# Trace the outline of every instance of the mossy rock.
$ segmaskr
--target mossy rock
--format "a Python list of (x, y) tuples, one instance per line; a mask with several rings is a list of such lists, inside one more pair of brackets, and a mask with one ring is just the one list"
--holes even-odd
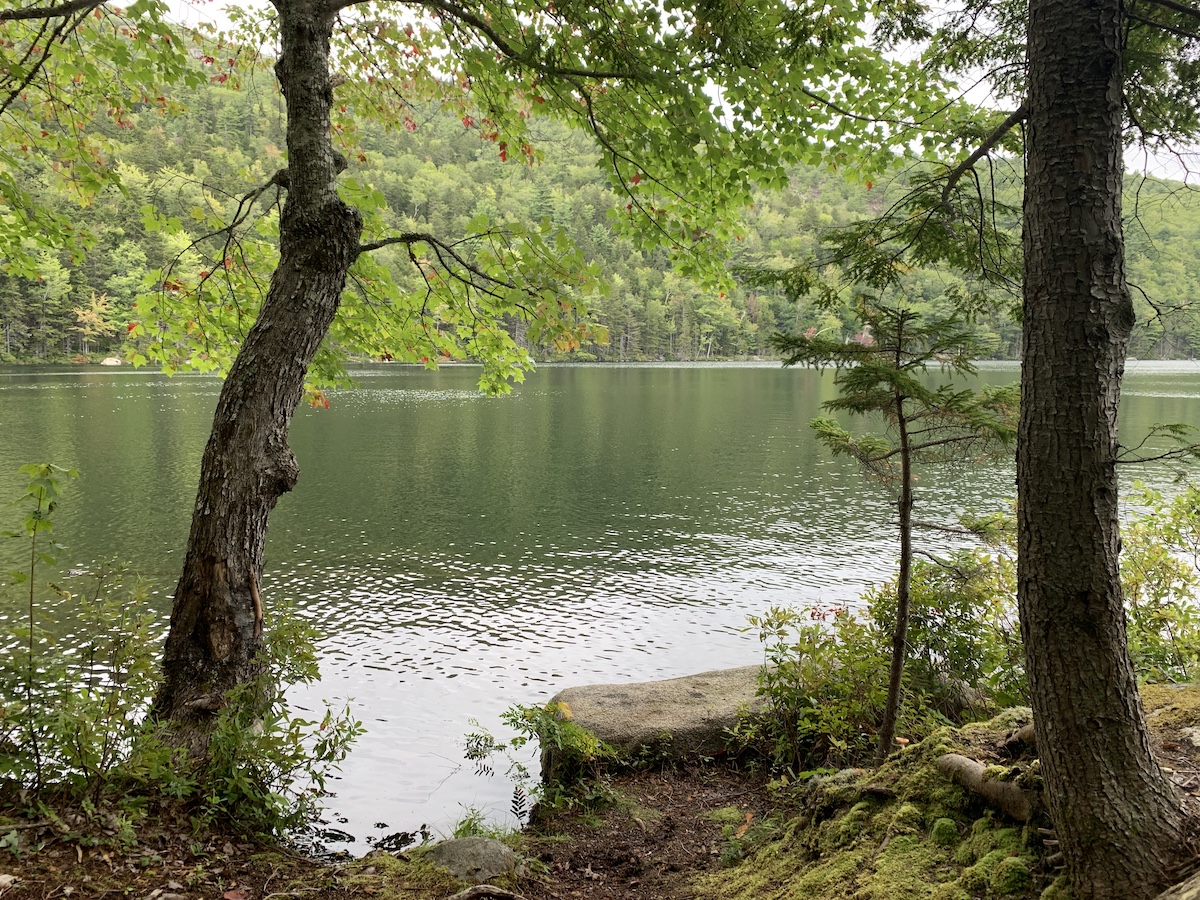
[(1025, 894), (1031, 885), (1031, 874), (1027, 858), (1021, 857), (1009, 857), (1000, 861), (991, 876), (991, 889), (1000, 896), (1011, 896)]
[(355, 892), (370, 893), (375, 900), (406, 900), (415, 896), (446, 896), (461, 889), (464, 884), (448, 872), (425, 858), (425, 847), (410, 852), (410, 859), (402, 860), (388, 854), (357, 860), (347, 865), (344, 877), (346, 886)]
[(935, 887), (928, 900), (972, 900), (971, 894), (957, 883), (945, 884)]
[(944, 817), (936, 820), (930, 830), (930, 838), (936, 845), (948, 847), (957, 843), (959, 839), (959, 832), (957, 823), (952, 819)]

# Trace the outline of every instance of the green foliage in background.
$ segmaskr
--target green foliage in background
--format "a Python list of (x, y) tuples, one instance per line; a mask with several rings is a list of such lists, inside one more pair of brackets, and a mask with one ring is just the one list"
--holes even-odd
[[(236, 338), (248, 328), (263, 281), (250, 275), (273, 262), (278, 221), (272, 193), (259, 199), (257, 224), (229, 251), (206, 255), (191, 243), (221, 223), (240, 198), (265, 183), (283, 162), (282, 100), (266, 77), (238, 58), (241, 91), (211, 80), (177, 92), (170, 112), (136, 103), (124, 112), (129, 128), (100, 119), (87, 126), (106, 142), (112, 179), (97, 188), (87, 207), (88, 248), (80, 251), (30, 245), (34, 268), (0, 271), (0, 362), (142, 356), (202, 370), (221, 366), (228, 356), (215, 337), (223, 332)], [(843, 340), (857, 333), (852, 302), (823, 306), (777, 282), (713, 287), (675, 271), (668, 249), (641, 245), (610, 212), (615, 200), (588, 136), (543, 115), (526, 123), (535, 158), (501, 160), (495, 143), (481, 136), (477, 111), (462, 114), (419, 103), (408, 111), (414, 130), (359, 130), (342, 190), (367, 213), (371, 238), (392, 231), (460, 236), (480, 235), (482, 222), (515, 223), (556, 255), (564, 238), (579, 255), (570, 266), (584, 274), (592, 263), (604, 277), (588, 298), (589, 322), (601, 328), (568, 355), (583, 360), (707, 359), (772, 356), (771, 333), (812, 329)], [(1185, 358), (1200, 353), (1200, 204), (1175, 183), (1152, 180), (1131, 187), (1126, 207), (1137, 212), (1127, 234), (1129, 266), (1139, 321), (1130, 354), (1141, 357)], [(919, 170), (889, 184), (847, 180), (844, 170), (796, 164), (779, 190), (757, 192), (729, 246), (736, 265), (785, 273), (800, 263), (837, 256), (821, 237), (887, 209), (920, 174)], [(425, 289), (403, 246), (389, 246), (359, 259), (350, 288), (346, 315), (335, 321), (328, 348), (369, 355), (437, 361), (451, 336), (396, 321), (384, 288), (410, 297)], [(899, 275), (904, 295), (930, 315), (948, 314), (956, 297), (971, 299), (979, 288), (965, 275), (913, 262)], [(980, 313), (976, 324), (987, 345), (983, 357), (1014, 358), (1019, 329), (1003, 302)], [(72, 210), (71, 189), (53, 178), (29, 177), (22, 182), (34, 209)], [(536, 359), (560, 358), (569, 347), (529, 333), (524, 323), (513, 318), (498, 325)], [(1018, 206), (1020, 170), (1000, 160), (991, 171), (997, 197)], [(167, 270), (174, 269), (180, 290), (164, 290)], [(322, 356), (324, 371), (336, 372), (335, 358)], [(1015, 237), (1016, 222), (997, 219)], [(487, 249), (479, 238), (463, 247)], [(1170, 314), (1157, 317), (1150, 300)], [(433, 250), (417, 247), (418, 259)]]
[(22, 511), (22, 528), (5, 536), (29, 544), (30, 567), (12, 574), (9, 589), (20, 590), (26, 614), (8, 619), (0, 630), (0, 786), (3, 801), (27, 805), (48, 816), (70, 806), (90, 815), (103, 811), (129, 827), (153, 805), (178, 803), (198, 826), (216, 822), (249, 833), (283, 835), (311, 819), (328, 778), (363, 728), (348, 712), (327, 709), (317, 722), (294, 715), (285, 698), (286, 686), (318, 680), (313, 628), (285, 610), (265, 638), (263, 673), (253, 682), (230, 693), (217, 715), (210, 753), (202, 766), (169, 748), (145, 716), (158, 684), (163, 623), (150, 609), (144, 587), (135, 574), (113, 564), (70, 577), (85, 587), (76, 591), (38, 581), (40, 567), (55, 565), (49, 535), (59, 499), (72, 472), (46, 464), (21, 467), (29, 482), (15, 503)]
[(1179, 493), (1167, 500), (1162, 493), (1139, 485), (1133, 500), (1143, 509), (1122, 532), (1121, 576), (1126, 602), (1129, 651), (1139, 676), (1145, 681), (1186, 683), (1200, 681), (1200, 491), (1200, 486), (1190, 483)]

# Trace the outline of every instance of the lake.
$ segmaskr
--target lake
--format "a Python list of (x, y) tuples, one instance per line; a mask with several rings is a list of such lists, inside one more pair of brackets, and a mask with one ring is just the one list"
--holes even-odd
[[(620, 366), (543, 366), (508, 398), (485, 398), (476, 392), (477, 369), (455, 365), (436, 372), (387, 364), (355, 370), (358, 388), (331, 393), (331, 408), (297, 412), (291, 441), (303, 472), (297, 489), (282, 499), (272, 519), (263, 585), (267, 597), (289, 602), (320, 628), (323, 682), (293, 695), (302, 708), (349, 701), (368, 729), (347, 761), (328, 806), (331, 822), (357, 838), (350, 851), (365, 852), (371, 839), (424, 824), (445, 832), (471, 808), (504, 822), (511, 790), (504, 777), (480, 778), (460, 752), (473, 718), (493, 730), (510, 704), (542, 702), (566, 685), (662, 678), (761, 661), (757, 636), (744, 631), (747, 616), (770, 607), (853, 600), (865, 586), (888, 578), (895, 556), (888, 497), (818, 446), (805, 425), (834, 394), (831, 374), (772, 365), (659, 364)], [(201, 454), (219, 387), (216, 379), (120, 369), (0, 369), (0, 499), (14, 496), (22, 463), (50, 461), (81, 470), (56, 518), (60, 568), (116, 556), (143, 572), (165, 616), (182, 557)], [(1200, 425), (1200, 367), (1192, 364), (1131, 363), (1121, 420), (1126, 438), (1158, 421)], [(924, 472), (919, 487), (920, 517), (950, 519), (956, 511), (997, 509), (1014, 493), (1012, 462)], [(981, 380), (1002, 384), (1018, 377), (1015, 365), (983, 367)], [(1175, 470), (1156, 463), (1135, 475), (1166, 488)], [(4, 571), (18, 565), (18, 546), (0, 545)], [(15, 526), (15, 515), (0, 508), (0, 529)]]

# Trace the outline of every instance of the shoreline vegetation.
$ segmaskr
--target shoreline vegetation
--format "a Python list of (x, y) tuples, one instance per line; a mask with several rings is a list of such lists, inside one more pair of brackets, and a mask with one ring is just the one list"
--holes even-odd
[[(671, 764), (648, 759), (595, 772), (604, 789), (591, 800), (545, 806), (522, 831), (499, 831), (474, 818), (460, 823), (455, 835), (497, 839), (517, 853), (518, 870), (477, 887), (430, 861), (429, 845), (392, 851), (377, 849), (361, 859), (318, 859), (283, 844), (212, 826), (198, 831), (166, 810), (139, 823), (134, 836), (119, 833), (103, 809), (46, 808), (32, 818), (8, 797), (0, 814), (0, 893), (10, 898), (129, 896), (169, 900), (216, 897), (232, 900), (295, 897), (330, 900), (359, 897), (393, 900), (594, 898), (598, 900), (764, 900), (803, 897), (818, 900), (993, 900), (1067, 900), (1071, 895), (1062, 875), (1054, 835), (1036, 801), (1041, 787), (1032, 748), (1014, 737), (1029, 720), (1028, 708), (1014, 708), (981, 723), (941, 727), (919, 742), (906, 745), (879, 768), (825, 769), (796, 782), (732, 760)], [(1149, 685), (1141, 694), (1153, 729), (1156, 752), (1180, 788), (1195, 796), (1200, 782), (1200, 685)], [(954, 751), (986, 762), (985, 780), (1021, 789), (1035, 799), (1029, 822), (1016, 819), (938, 772), (937, 759)]]
[[(509, 770), (521, 831), (506, 831), (469, 812), (452, 836), (498, 840), (516, 854), (513, 869), (485, 886), (467, 884), (436, 865), (415, 833), (358, 860), (314, 858), (287, 840), (316, 818), (323, 777), (340, 763), (360, 726), (348, 714), (330, 710), (319, 724), (290, 714), (280, 687), (315, 675), (311, 632), (276, 615), (264, 679), (225, 699), (203, 767), (165, 747), (143, 713), (155, 683), (155, 644), (135, 614), (137, 591), (121, 573), (105, 573), (92, 597), (79, 597), (91, 644), (68, 655), (35, 627), (10, 631), (0, 732), (0, 894), (11, 900), (124, 896), (158, 900), (376, 897), (380, 900), (639, 898), (646, 900), (852, 900), (1069, 900), (1056, 838), (1045, 812), (1012, 601), (1011, 531), (994, 521), (985, 546), (913, 566), (909, 661), (893, 751), (879, 767), (869, 767), (879, 730), (896, 583), (868, 592), (862, 612), (843, 607), (775, 610), (755, 621), (766, 655), (755, 693), (762, 704), (725, 727), (725, 749), (673, 761), (666, 733), (654, 744), (617, 752), (579, 721), (566, 703), (513, 708), (502, 718), (516, 737), (469, 734), (464, 755), (478, 766)], [(1192, 485), (1170, 500), (1149, 490), (1123, 537), (1130, 644), (1158, 760), (1181, 793), (1200, 797), (1200, 617), (1193, 606), (1200, 570), (1179, 551), (1200, 539), (1200, 489)], [(69, 472), (29, 465), (25, 523), (32, 550), (31, 616), (37, 616), (37, 562), (53, 548), (46, 531)], [(518, 751), (534, 740), (554, 757), (549, 782), (527, 770)]]

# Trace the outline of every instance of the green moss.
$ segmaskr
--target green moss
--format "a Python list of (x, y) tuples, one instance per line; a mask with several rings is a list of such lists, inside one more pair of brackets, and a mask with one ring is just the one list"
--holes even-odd
[(1029, 707), (1020, 706), (1009, 708), (1001, 711), (991, 719), (984, 723), (981, 723), (976, 727), (992, 731), (1009, 733), (1032, 721), (1032, 711)]
[(1013, 856), (1008, 850), (997, 849), (991, 851), (979, 858), (977, 862), (963, 872), (960, 882), (966, 889), (972, 892), (982, 892), (987, 890), (992, 884), (995, 872), (1003, 861)]
[(964, 871), (959, 879), (959, 883), (966, 891), (976, 894), (980, 894), (985, 893), (989, 885), (989, 879), (987, 873), (972, 866)]
[(933, 824), (930, 831), (930, 839), (939, 846), (952, 846), (958, 842), (959, 834), (957, 823), (952, 819), (944, 817), (936, 820)]
[[(870, 853), (866, 851), (850, 852), (836, 854), (827, 860), (804, 871), (790, 886), (787, 897), (806, 898), (846, 896), (846, 886), (855, 884), (859, 875), (870, 862)], [(746, 894), (746, 900), (755, 900), (755, 894)]]
[(1034, 791), (1041, 791), (1044, 783), (1040, 771), (1040, 760), (1034, 760), (1015, 780), (1017, 784), (1025, 790)]
[(1031, 883), (1031, 875), (1027, 859), (1022, 857), (1009, 857), (1000, 861), (996, 867), (991, 877), (991, 887), (994, 892), (1002, 896), (1012, 896), (1026, 893)]
[(819, 827), (817, 845), (821, 854), (825, 855), (849, 846), (859, 837), (871, 816), (873, 804), (867, 801), (860, 801), (842, 816), (822, 823)]
[(707, 814), (707, 818), (716, 824), (723, 825), (739, 825), (745, 822), (745, 814), (742, 810), (735, 806), (727, 806), (713, 810)]
[[(964, 839), (964, 811), (970, 807), (964, 794), (936, 771), (936, 757), (947, 750), (973, 751), (956, 743), (962, 733), (948, 727), (932, 738), (892, 755), (882, 767), (872, 772), (845, 772), (808, 784), (796, 797), (804, 811), (732, 869), (696, 881), (696, 894), (711, 900), (1012, 900), (1032, 898), (1033, 882), (1025, 833), (988, 813), (972, 822)], [(744, 814), (732, 807), (715, 813), (728, 829), (744, 822)], [(1005, 729), (991, 729), (989, 740)], [(1046, 900), (1067, 900), (1067, 896), (1050, 896)]]
[(874, 860), (874, 871), (861, 877), (858, 882), (858, 890), (853, 895), (856, 900), (923, 900), (929, 896), (931, 886), (940, 880), (939, 873), (947, 865), (947, 854), (944, 849), (924, 840), (918, 835), (899, 835), (892, 838)]
[(1143, 705), (1146, 710), (1147, 720), (1156, 727), (1171, 727), (1175, 728), (1200, 725), (1200, 684), (1176, 685), (1158, 684), (1160, 685), (1143, 685), (1140, 690)]
[(645, 806), (633, 799), (623, 794), (617, 794), (613, 802), (613, 808), (630, 820), (637, 820), (643, 823), (649, 823), (656, 822), (663, 818), (663, 811), (654, 808)]
[(930, 896), (929, 900), (971, 900), (971, 895), (961, 886), (957, 883), (946, 884), (940, 885), (935, 888)]
[(411, 853), (410, 859), (404, 860), (385, 854), (353, 861), (347, 865), (342, 883), (354, 893), (368, 893), (376, 900), (421, 900), (445, 897), (461, 889), (463, 884), (443, 868), (435, 866), (418, 850)]
[(1071, 888), (1068, 880), (1066, 876), (1060, 876), (1046, 888), (1042, 892), (1040, 896), (1040, 900), (1074, 900), (1075, 896)]
[(913, 803), (902, 803), (896, 809), (891, 818), (890, 831), (894, 834), (916, 834), (920, 832), (923, 821), (923, 815), (921, 809)]

